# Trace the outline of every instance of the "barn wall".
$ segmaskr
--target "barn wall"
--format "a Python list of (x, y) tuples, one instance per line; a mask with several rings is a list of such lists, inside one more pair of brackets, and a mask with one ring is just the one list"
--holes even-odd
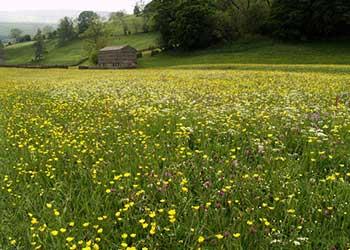
[(111, 65), (117, 67), (122, 65), (135, 64), (137, 63), (137, 53), (134, 49), (126, 47), (126, 48), (119, 50), (104, 51), (100, 51), (99, 56), (99, 65), (109, 66)]

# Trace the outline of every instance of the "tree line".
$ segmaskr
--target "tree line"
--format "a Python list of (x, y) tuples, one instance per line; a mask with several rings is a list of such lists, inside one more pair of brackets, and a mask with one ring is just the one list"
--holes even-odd
[[(34, 39), (34, 35), (32, 38), (32, 36), (28, 34), (24, 34), (24, 33), (21, 29), (17, 28), (13, 28), (12, 30), (11, 28), (9, 35), (7, 36), (13, 40), (12, 42), (8, 42), (8, 45), (10, 45), (13, 43), (20, 43), (32, 41)], [(54, 30), (53, 26), (49, 25), (46, 25), (42, 30), (43, 36), (48, 39), (52, 38), (51, 35), (52, 35)]]
[(230, 41), (249, 35), (263, 35), (285, 40), (298, 40), (327, 39), (342, 36), (350, 35), (350, 0), (315, 0), (153, 0), (145, 7), (145, 13), (153, 17), (156, 27), (160, 32), (162, 40), (162, 45), (166, 48), (179, 48), (191, 50), (191, 49), (204, 48), (214, 44)]

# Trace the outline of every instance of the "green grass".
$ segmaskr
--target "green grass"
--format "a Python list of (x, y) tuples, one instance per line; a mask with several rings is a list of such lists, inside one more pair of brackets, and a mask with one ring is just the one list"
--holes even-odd
[[(138, 33), (142, 31), (142, 30), (143, 23), (144, 21), (142, 17), (137, 17), (133, 15), (128, 15), (123, 18), (128, 28), (131, 33)], [(124, 35), (124, 32), (122, 24), (119, 20), (118, 20), (114, 22), (110, 22), (108, 26), (111, 32), (115, 35)]]
[(5, 62), (8, 64), (24, 64), (30, 62), (34, 55), (34, 50), (33, 46), (34, 42), (25, 42), (27, 43), (22, 43), (13, 45), (5, 48)]
[(47, 45), (48, 52), (45, 56), (44, 60), (40, 63), (52, 65), (53, 64), (74, 64), (78, 62), (84, 58), (85, 56), (84, 52), (85, 54), (84, 47), (82, 41), (78, 40), (76, 40), (64, 46), (58, 46), (57, 41), (50, 41)]
[(0, 244), (3, 249), (150, 249), (270, 249), (274, 250), (305, 249), (350, 249), (350, 150), (350, 65), (264, 65), (240, 64), (231, 69), (216, 69), (174, 68), (105, 71), (0, 69)]
[(182, 52), (171, 52), (163, 53), (153, 57), (146, 57), (140, 60), (141, 67), (149, 68), (150, 67), (167, 67), (188, 65), (219, 65), (240, 64), (350, 64), (350, 46), (348, 41), (319, 42), (315, 42), (291, 44), (272, 41), (270, 40), (249, 40), (247, 41), (238, 41), (226, 46), (188, 53)]
[(147, 49), (151, 47), (157, 47), (158, 45), (158, 41), (159, 37), (157, 33), (139, 33), (141, 34), (136, 34), (128, 36), (119, 36), (114, 38), (110, 41), (110, 45), (121, 45), (128, 44), (134, 47), (139, 50), (143, 49)]

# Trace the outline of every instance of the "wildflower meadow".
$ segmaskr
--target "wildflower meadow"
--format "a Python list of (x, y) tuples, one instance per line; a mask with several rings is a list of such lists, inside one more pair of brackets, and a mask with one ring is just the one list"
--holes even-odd
[(183, 249), (350, 249), (350, 68), (346, 66), (334, 66), (302, 69), (283, 66), (261, 70), (258, 66), (238, 67), (234, 70), (209, 69), (154, 69), (115, 71), (42, 70), (0, 69), (0, 249), (125, 249), (130, 250)]

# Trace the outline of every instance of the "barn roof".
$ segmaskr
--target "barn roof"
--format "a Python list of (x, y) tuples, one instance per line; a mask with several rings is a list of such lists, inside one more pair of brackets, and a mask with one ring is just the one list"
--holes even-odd
[(111, 51), (120, 50), (125, 48), (128, 47), (133, 48), (128, 45), (122, 45), (120, 46), (112, 46), (106, 47), (100, 50), (101, 51)]

